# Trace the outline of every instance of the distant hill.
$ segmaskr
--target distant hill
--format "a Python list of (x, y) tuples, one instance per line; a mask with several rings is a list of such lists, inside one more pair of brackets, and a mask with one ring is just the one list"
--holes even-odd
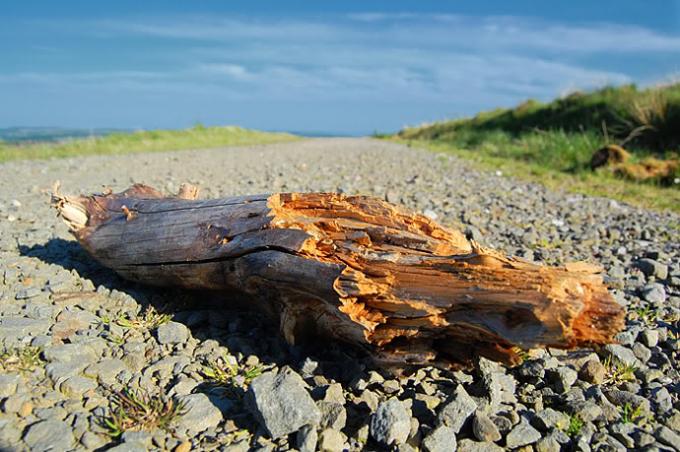
[(104, 136), (112, 133), (129, 131), (124, 129), (103, 128), (87, 129), (55, 128), (57, 127), (10, 127), (8, 128), (0, 128), (0, 140), (10, 143), (35, 142), (52, 142), (66, 139)]

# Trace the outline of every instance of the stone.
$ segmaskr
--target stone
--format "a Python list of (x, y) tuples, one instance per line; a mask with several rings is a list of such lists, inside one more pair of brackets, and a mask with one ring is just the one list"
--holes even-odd
[(577, 379), (578, 375), (576, 371), (568, 367), (561, 367), (549, 371), (549, 377), (553, 384), (553, 386), (558, 393), (564, 393), (568, 391)]
[(680, 435), (666, 426), (662, 426), (654, 432), (655, 438), (660, 442), (664, 444), (677, 450), (680, 446)]
[(479, 441), (488, 442), (494, 442), (501, 439), (501, 435), (493, 421), (484, 413), (480, 411), (476, 411), (473, 417), (472, 424), (472, 430), (474, 435)]
[(125, 442), (106, 450), (109, 452), (141, 452), (149, 450), (146, 445), (142, 443), (138, 442)]
[(428, 452), (446, 452), (455, 451), (457, 446), (456, 441), (456, 432), (453, 428), (443, 425), (441, 425), (433, 430), (426, 436), (422, 442), (423, 449)]
[(4, 317), (0, 317), (0, 342), (4, 342), (7, 346), (20, 344), (22, 337), (31, 336), (46, 335), (53, 324), (50, 320), (42, 319), (32, 319), (23, 317), (8, 316)]
[(97, 387), (97, 383), (91, 379), (79, 375), (75, 375), (65, 380), (60, 386), (59, 389), (65, 394), (72, 396), (81, 397), (85, 393), (96, 388)]
[(639, 269), (648, 277), (652, 276), (658, 279), (665, 280), (668, 276), (668, 266), (660, 263), (652, 259), (647, 258), (643, 258), (635, 262), (635, 267)]
[(613, 405), (621, 407), (626, 406), (624, 405), (629, 404), (634, 408), (640, 407), (644, 413), (651, 413), (650, 402), (645, 397), (639, 396), (628, 391), (613, 389), (608, 389), (604, 391), (606, 397)]
[(640, 294), (642, 298), (650, 303), (657, 305), (663, 304), (666, 300), (667, 296), (663, 284), (653, 283), (647, 285), (640, 289)]
[[(479, 442), (469, 439), (463, 439), (458, 442), (457, 452), (503, 452), (505, 449), (493, 443), (483, 442)], [(453, 449), (442, 449), (445, 450), (455, 450)]]
[(307, 390), (303, 379), (290, 368), (284, 368), (278, 372), (272, 371), (264, 373), (253, 380), (247, 393), (249, 409), (271, 437), (275, 439), (294, 432), (298, 430), (303, 426), (308, 424), (315, 425), (319, 423), (321, 415), (316, 405)]
[(194, 435), (209, 429), (215, 428), (223, 419), (221, 411), (216, 406), (212, 404), (209, 398), (204, 393), (191, 394), (178, 399), (184, 406), (184, 412), (179, 418), (177, 425), (178, 431), (185, 431), (190, 435)]
[(115, 358), (105, 358), (87, 367), (84, 371), (85, 375), (95, 378), (100, 382), (109, 385), (113, 384), (116, 380), (116, 376), (121, 372), (128, 370), (127, 365), (121, 359)]
[(36, 423), (30, 426), (23, 438), (24, 442), (28, 445), (31, 450), (69, 450), (74, 446), (75, 440), (68, 424), (59, 420), (45, 420)]
[(600, 384), (604, 381), (607, 372), (605, 367), (597, 360), (590, 360), (585, 363), (582, 367), (579, 373), (580, 379), (587, 382), (595, 384)]
[(66, 363), (75, 362), (84, 366), (96, 361), (98, 357), (96, 352), (90, 347), (79, 344), (61, 344), (46, 348), (43, 352), (43, 355), (46, 360), (52, 362)]
[(638, 337), (641, 343), (648, 347), (654, 347), (658, 344), (659, 340), (659, 334), (657, 330), (647, 329), (642, 331)]
[(315, 452), (318, 439), (318, 435), (315, 426), (307, 425), (299, 429), (296, 435), (296, 445), (297, 449), (301, 452)]
[(534, 449), (538, 452), (560, 452), (562, 446), (554, 438), (550, 437), (544, 437), (535, 444)]
[(477, 404), (468, 394), (465, 390), (462, 385), (458, 385), (455, 390), (452, 399), (439, 411), (438, 419), (441, 424), (451, 427), (455, 433), (458, 433), (467, 420), (477, 408)]
[(323, 429), (326, 428), (330, 428), (336, 430), (342, 430), (345, 426), (347, 418), (347, 414), (343, 405), (339, 403), (333, 402), (319, 401), (321, 402), (317, 402), (317, 406), (321, 415), (319, 424), (319, 428)]
[(92, 450), (98, 449), (105, 445), (107, 442), (102, 436), (97, 434), (89, 431), (84, 433), (80, 440), (81, 444), (87, 448), (87, 449)]
[(16, 392), (17, 388), (21, 381), (21, 378), (19, 374), (0, 374), (0, 398), (12, 396)]
[(386, 446), (397, 445), (405, 443), (409, 435), (411, 427), (411, 415), (403, 403), (396, 398), (392, 398), (379, 404), (375, 413), (371, 416), (370, 425), (370, 434), (373, 439), (379, 443)]
[(159, 326), (156, 331), (157, 338), (159, 343), (164, 345), (167, 344), (183, 344), (189, 339), (189, 330), (184, 324), (177, 322), (170, 321)]
[(534, 443), (542, 437), (541, 433), (530, 425), (525, 419), (522, 419), (519, 424), (514, 427), (508, 434), (506, 438), (506, 448), (516, 448)]
[(318, 438), (318, 450), (321, 452), (342, 452), (344, 448), (344, 439), (342, 435), (339, 431), (330, 428), (326, 428), (319, 433)]
[(560, 430), (565, 430), (569, 425), (569, 417), (565, 414), (557, 411), (551, 408), (546, 408), (537, 412), (531, 421), (532, 425), (541, 431), (546, 432), (554, 427)]
[(618, 344), (606, 344), (601, 350), (601, 352), (605, 358), (609, 358), (614, 361), (615, 360), (623, 364), (639, 367), (640, 364), (638, 360), (635, 356), (631, 349), (630, 349)]

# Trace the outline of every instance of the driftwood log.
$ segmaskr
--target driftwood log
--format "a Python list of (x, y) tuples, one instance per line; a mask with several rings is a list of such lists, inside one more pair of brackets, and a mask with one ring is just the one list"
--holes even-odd
[(429, 364), (444, 366), (470, 365), (478, 355), (511, 364), (519, 362), (520, 350), (543, 346), (566, 348), (608, 343), (623, 326), (623, 311), (608, 292), (596, 267), (582, 262), (550, 268), (503, 255), (466, 239), (460, 232), (442, 227), (430, 219), (375, 198), (331, 193), (280, 193), (198, 201), (196, 188), (185, 184), (176, 197), (166, 197), (149, 186), (136, 185), (121, 193), (73, 197), (53, 195), (54, 204), (78, 241), (96, 260), (128, 279), (153, 285), (243, 292), (251, 296), (253, 305), (279, 318), (281, 332), (290, 344), (315, 335), (331, 337), (367, 350), (379, 363), (392, 365)]

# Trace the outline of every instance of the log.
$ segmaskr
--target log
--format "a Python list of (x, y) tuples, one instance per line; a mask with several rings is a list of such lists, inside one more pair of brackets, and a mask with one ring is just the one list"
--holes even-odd
[(609, 343), (624, 324), (624, 312), (608, 292), (597, 267), (583, 262), (554, 267), (541, 266), (482, 247), (457, 231), (442, 226), (424, 216), (372, 197), (327, 193), (281, 193), (198, 200), (196, 187), (184, 185), (177, 196), (167, 198), (149, 186), (135, 185), (123, 192), (74, 197), (53, 194), (53, 203), (77, 240), (98, 261), (127, 279), (147, 284), (246, 293), (253, 306), (279, 319), (282, 334), (291, 345), (319, 336), (340, 340), (367, 351), (380, 364), (403, 367), (407, 365), (470, 366), (479, 355), (511, 365), (520, 362), (521, 350), (547, 346), (566, 349)]

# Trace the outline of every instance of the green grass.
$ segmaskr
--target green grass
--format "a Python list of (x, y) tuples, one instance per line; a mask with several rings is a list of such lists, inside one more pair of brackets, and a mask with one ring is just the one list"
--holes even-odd
[(38, 347), (28, 346), (21, 348), (16, 348), (5, 350), (0, 353), (0, 371), (5, 372), (11, 372), (18, 371), (22, 373), (29, 373), (34, 371), (38, 367), (40, 367), (46, 363), (41, 357), (42, 349)]
[(472, 161), (484, 169), (502, 170), (505, 174), (542, 183), (550, 188), (618, 199), (636, 205), (660, 210), (669, 209), (680, 212), (680, 184), (672, 182), (680, 177), (680, 168), (668, 178), (643, 182), (620, 178), (607, 168), (594, 171), (590, 170), (590, 159), (595, 151), (608, 144), (624, 144), (632, 156), (631, 163), (637, 163), (651, 157), (663, 159), (677, 158), (680, 148), (680, 83), (670, 86), (640, 90), (631, 85), (615, 88), (606, 88), (589, 94), (579, 93), (548, 103), (528, 101), (513, 109), (502, 109), (481, 113), (472, 118), (460, 119), (405, 129), (388, 138), (440, 152), (452, 153)]
[(264, 369), (261, 365), (251, 366), (241, 366), (229, 363), (226, 358), (220, 357), (216, 360), (207, 362), (201, 372), (212, 390), (220, 391), (231, 397), (236, 398), (245, 391), (252, 381), (252, 380), (261, 375)]
[(130, 133), (115, 133), (102, 137), (70, 140), (54, 143), (9, 144), (0, 141), (0, 163), (12, 160), (27, 159), (43, 159), (95, 155), (115, 155), (131, 153), (213, 148), (217, 147), (262, 144), (295, 140), (299, 137), (285, 133), (276, 133), (256, 131), (233, 126), (223, 127), (206, 127), (198, 125), (192, 128), (181, 130), (165, 130), (141, 131)]
[(583, 420), (576, 414), (575, 415), (571, 415), (569, 420), (569, 424), (566, 430), (567, 435), (571, 437), (577, 436), (580, 432), (585, 424)]

